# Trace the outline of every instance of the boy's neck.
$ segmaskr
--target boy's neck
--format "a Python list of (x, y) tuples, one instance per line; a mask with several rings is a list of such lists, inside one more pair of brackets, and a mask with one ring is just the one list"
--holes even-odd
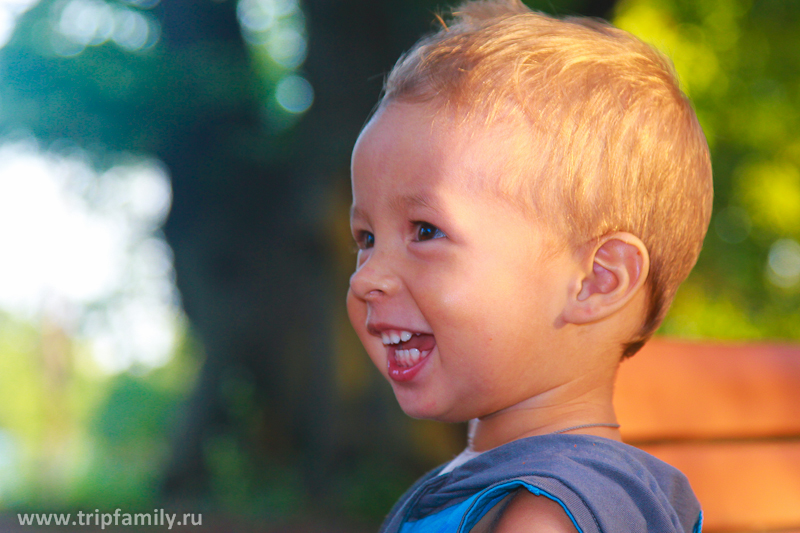
[[(543, 395), (527, 399), (517, 404), (486, 416), (472, 420), (469, 425), (469, 441), (468, 448), (475, 451), (485, 451), (522, 438), (549, 434), (571, 428), (567, 433), (593, 435), (621, 441), (621, 436), (618, 428), (606, 426), (617, 424), (613, 403), (613, 383), (575, 392), (575, 386), (568, 385)], [(591, 424), (592, 427), (574, 428)], [(604, 424), (597, 427), (593, 424)]]

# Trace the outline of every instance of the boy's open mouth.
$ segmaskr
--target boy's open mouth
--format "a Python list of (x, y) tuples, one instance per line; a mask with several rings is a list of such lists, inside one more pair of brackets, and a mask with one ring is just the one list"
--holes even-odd
[(417, 370), (425, 360), (437, 343), (433, 335), (399, 330), (388, 330), (381, 333), (383, 343), (388, 349), (388, 363), (390, 377), (398, 381), (405, 381), (413, 378)]

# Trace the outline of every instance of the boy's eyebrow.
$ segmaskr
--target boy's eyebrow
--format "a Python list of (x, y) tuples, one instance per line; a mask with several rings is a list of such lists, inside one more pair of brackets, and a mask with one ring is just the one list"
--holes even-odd
[[(423, 207), (435, 210), (437, 209), (437, 202), (429, 194), (421, 193), (402, 196), (397, 196), (391, 199), (388, 203), (390, 209), (395, 212), (402, 212), (407, 210), (412, 207)], [(368, 218), (363, 210), (352, 203), (350, 209), (350, 219), (364, 219)]]
[(430, 209), (437, 209), (436, 205), (437, 203), (431, 195), (424, 193), (415, 194), (395, 197), (390, 200), (389, 205), (392, 210), (400, 212), (405, 211), (413, 207), (422, 207)]

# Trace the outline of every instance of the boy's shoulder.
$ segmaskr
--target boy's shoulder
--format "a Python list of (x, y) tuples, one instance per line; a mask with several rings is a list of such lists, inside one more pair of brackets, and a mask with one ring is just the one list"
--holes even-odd
[(578, 529), (584, 533), (653, 531), (691, 533), (700, 531), (700, 506), (684, 475), (676, 469), (639, 449), (608, 439), (584, 435), (546, 435), (518, 440), (486, 452), (444, 475), (437, 475), (440, 468), (426, 475), (403, 496), (384, 523), (383, 533), (420, 533), (431, 530), (467, 533), (490, 510), (512, 492), (524, 489), (536, 495), (545, 496), (561, 504)]

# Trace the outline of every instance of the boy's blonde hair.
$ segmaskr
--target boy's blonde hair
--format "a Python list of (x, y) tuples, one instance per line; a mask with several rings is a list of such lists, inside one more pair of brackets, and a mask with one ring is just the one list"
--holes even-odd
[(681, 91), (671, 62), (657, 51), (626, 32), (597, 20), (581, 18), (554, 19), (530, 10), (518, 0), (470, 1), (453, 11), (453, 20), (434, 34), (422, 39), (398, 61), (386, 82), (382, 105), (392, 101), (433, 102), (464, 117), (482, 116), (486, 124), (501, 118), (523, 117), (530, 130), (531, 157), (518, 176), (505, 176), (497, 183), (500, 191), (544, 219), (576, 247), (621, 230), (638, 236), (648, 248), (651, 263), (648, 281), (648, 307), (644, 323), (636, 336), (624, 345), (623, 356), (633, 355), (659, 326), (678, 288), (697, 260), (710, 219), (712, 200), (711, 166), (707, 143), (689, 100)]

